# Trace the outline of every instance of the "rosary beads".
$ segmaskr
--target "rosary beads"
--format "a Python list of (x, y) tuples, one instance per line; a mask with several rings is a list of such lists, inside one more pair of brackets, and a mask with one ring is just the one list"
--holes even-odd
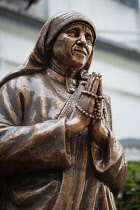
[(91, 92), (84, 90), (81, 91), (82, 94), (86, 94), (95, 98), (95, 106), (93, 114), (89, 113), (85, 110), (82, 108), (81, 107), (81, 106), (76, 103), (76, 106), (75, 106), (81, 113), (90, 118), (93, 119), (94, 123), (96, 120), (103, 120), (104, 118), (101, 112), (101, 107), (100, 100), (102, 100), (105, 98), (101, 95), (97, 96), (97, 95)]

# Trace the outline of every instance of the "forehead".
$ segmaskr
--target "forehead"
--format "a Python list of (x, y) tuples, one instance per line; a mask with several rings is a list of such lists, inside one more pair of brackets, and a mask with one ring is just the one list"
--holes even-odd
[(77, 22), (75, 23), (74, 23), (68, 26), (64, 29), (64, 31), (67, 30), (71, 29), (76, 28), (81, 31), (87, 32), (92, 34), (93, 36), (93, 29), (90, 27), (91, 26), (85, 23)]

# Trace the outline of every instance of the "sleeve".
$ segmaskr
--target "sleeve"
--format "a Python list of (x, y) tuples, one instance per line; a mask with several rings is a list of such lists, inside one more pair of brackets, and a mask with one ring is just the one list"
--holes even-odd
[(118, 142), (113, 133), (111, 124), (112, 120), (111, 109), (110, 103), (107, 99), (106, 104), (106, 111), (108, 115), (105, 125), (108, 130), (108, 139), (107, 139), (105, 144), (103, 145), (97, 145), (93, 140), (91, 150), (92, 154), (93, 164), (94, 171), (99, 180), (106, 184), (110, 189), (113, 193), (115, 196), (119, 193), (123, 186), (125, 181), (127, 164), (122, 145)]
[(20, 96), (19, 91), (16, 87), (16, 80), (6, 83), (0, 90), (0, 151), (0, 173), (3, 174), (8, 173), (12, 173), (15, 171), (29, 171), (52, 168), (64, 168), (70, 166), (70, 159), (68, 155), (66, 150), (65, 127), (65, 118), (53, 120), (49, 120), (44, 122), (28, 126), (22, 125), (22, 105), (21, 107), (22, 100)]

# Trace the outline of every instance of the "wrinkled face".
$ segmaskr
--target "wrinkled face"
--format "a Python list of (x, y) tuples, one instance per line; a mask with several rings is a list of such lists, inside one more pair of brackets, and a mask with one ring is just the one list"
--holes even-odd
[(64, 30), (57, 38), (54, 44), (53, 49), (53, 56), (57, 61), (60, 64), (67, 67), (68, 68), (74, 68), (74, 69), (78, 70), (85, 66), (92, 52), (93, 45), (92, 47), (93, 41), (94, 39), (93, 34), (89, 26), (83, 23), (75, 23)]

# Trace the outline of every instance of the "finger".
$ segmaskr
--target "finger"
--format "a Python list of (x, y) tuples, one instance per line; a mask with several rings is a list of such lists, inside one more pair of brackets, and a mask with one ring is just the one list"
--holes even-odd
[(93, 82), (94, 82), (96, 73), (94, 72), (93, 72), (88, 80), (86, 84), (85, 89), (86, 90), (90, 92)]
[(96, 76), (94, 83), (91, 90), (92, 93), (96, 94), (98, 89), (99, 83), (99, 77)]
[[(94, 82), (92, 87), (91, 92), (95, 93), (96, 91), (97, 93), (97, 83), (98, 82)], [(99, 73), (96, 73), (96, 78), (94, 79), (98, 79), (97, 80), (101, 78), (103, 76)], [(94, 84), (95, 83), (95, 87)]]
[(87, 81), (85, 86), (85, 90), (87, 90), (92, 79), (92, 74)]
[(92, 92), (92, 88), (95, 82), (97, 76), (95, 75), (97, 74), (93, 74), (89, 85), (88, 87), (88, 91), (91, 92)]
[(103, 91), (102, 78), (100, 78), (99, 82), (98, 91), (97, 92), (98, 96), (102, 96), (103, 95)]
[(102, 76), (100, 73), (99, 74), (98, 72), (98, 76), (101, 80)]

